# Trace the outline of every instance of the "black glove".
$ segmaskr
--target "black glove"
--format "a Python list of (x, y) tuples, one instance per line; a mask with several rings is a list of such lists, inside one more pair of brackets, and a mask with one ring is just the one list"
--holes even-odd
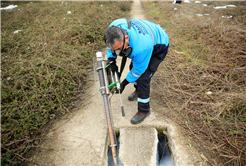
[(124, 90), (126, 85), (130, 84), (129, 83), (125, 78), (120, 84), (120, 95)]
[(124, 90), (126, 85), (122, 82), (120, 84), (120, 95)]
[(112, 62), (111, 64), (110, 62), (110, 66), (112, 73), (113, 71), (113, 75), (115, 72), (118, 72), (118, 65), (117, 67), (116, 62)]

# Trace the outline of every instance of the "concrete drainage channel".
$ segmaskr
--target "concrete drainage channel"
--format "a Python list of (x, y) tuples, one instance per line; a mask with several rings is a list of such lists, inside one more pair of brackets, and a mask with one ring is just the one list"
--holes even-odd
[[(117, 144), (117, 158), (118, 166), (127, 165), (152, 165), (161, 166), (167, 165), (165, 166), (175, 165), (173, 159), (172, 154), (168, 146), (168, 140), (164, 134), (162, 130), (153, 128), (123, 128), (116, 134)], [(105, 158), (108, 158), (108, 163), (102, 165), (114, 166), (112, 154), (110, 148), (106, 148), (107, 152)]]
[[(118, 96), (114, 96), (110, 99), (111, 111), (111, 116), (113, 120), (115, 132), (118, 133), (120, 144), (119, 153), (118, 155), (120, 160), (123, 165), (158, 165), (157, 157), (157, 153), (158, 149), (156, 145), (163, 140), (158, 140), (158, 133), (167, 136), (169, 150), (173, 160), (173, 165), (204, 165), (204, 164), (200, 155), (196, 150), (190, 147), (188, 141), (181, 134), (181, 130), (172, 120), (167, 118), (164, 116), (160, 116), (158, 112), (162, 112), (163, 113), (167, 112), (166, 108), (159, 108), (155, 101), (150, 101), (151, 109), (150, 107), (151, 114), (141, 123), (137, 125), (132, 125), (129, 120), (136, 114), (137, 110), (137, 101), (128, 101), (128, 95), (134, 91), (134, 86), (128, 85), (122, 94), (122, 100), (124, 107), (125, 111), (125, 115), (123, 118), (121, 115), (121, 110), (120, 108), (121, 104)], [(108, 148), (107, 146), (104, 155), (104, 159), (108, 159)], [(126, 76), (129, 71), (125, 70), (122, 77)], [(130, 65), (130, 61), (127, 61), (126, 66)], [(119, 56), (119, 60), (117, 63), (121, 62), (121, 58)], [(102, 164), (107, 165), (107, 161)]]

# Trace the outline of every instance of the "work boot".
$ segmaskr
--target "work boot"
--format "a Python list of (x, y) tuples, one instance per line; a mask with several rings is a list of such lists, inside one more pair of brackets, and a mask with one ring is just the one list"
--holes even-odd
[(150, 113), (150, 110), (148, 113), (144, 113), (138, 112), (135, 114), (131, 120), (131, 123), (134, 124), (138, 124), (142, 122)]
[(137, 91), (134, 91), (133, 93), (128, 96), (128, 100), (131, 101), (135, 100), (137, 97)]

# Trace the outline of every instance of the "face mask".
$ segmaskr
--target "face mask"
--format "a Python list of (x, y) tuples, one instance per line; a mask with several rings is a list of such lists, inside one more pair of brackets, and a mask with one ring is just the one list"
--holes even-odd
[(118, 50), (112, 51), (112, 53), (118, 56), (123, 56), (127, 57), (131, 54), (132, 50), (132, 47), (128, 46), (125, 47), (127, 48), (123, 49), (125, 44), (125, 37), (124, 39), (124, 43), (121, 50)]
[(132, 50), (132, 47), (128, 46), (127, 45), (125, 49), (124, 50), (125, 40), (125, 34), (123, 30), (122, 31), (124, 37), (123, 44), (123, 45), (121, 50), (112, 50), (112, 54), (115, 56), (123, 56), (127, 57), (131, 54)]
[(127, 46), (124, 50), (112, 50), (113, 55), (116, 56), (123, 56), (127, 57), (131, 54), (132, 50), (132, 47)]
[(115, 50), (115, 54), (118, 56), (120, 56), (121, 50)]
[(123, 50), (120, 50), (122, 51), (118, 54), (121, 56), (123, 56), (127, 57), (131, 54), (132, 50), (132, 47), (128, 46)]

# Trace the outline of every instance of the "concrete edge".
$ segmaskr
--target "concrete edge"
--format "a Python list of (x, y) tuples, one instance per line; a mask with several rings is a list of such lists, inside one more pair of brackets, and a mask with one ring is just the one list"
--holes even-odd
[[(156, 131), (156, 136), (160, 130), (166, 137), (167, 137), (169, 150), (170, 150), (172, 159), (174, 164), (178, 166), (179, 165), (190, 165), (188, 166), (194, 165), (201, 164), (203, 160), (199, 157), (201, 156), (195, 157), (196, 153), (195, 155), (188, 147), (188, 145), (184, 144), (183, 139), (184, 141), (182, 134), (181, 136), (180, 131), (176, 126), (169, 123), (170, 124), (158, 125), (154, 125), (148, 126), (150, 125), (132, 126), (125, 126), (119, 129), (116, 129), (116, 131), (118, 131), (123, 128), (134, 128), (139, 127), (154, 128)], [(156, 161), (157, 146), (159, 141), (157, 137), (156, 144), (155, 155), (153, 155), (153, 157), (151, 160)], [(150, 162), (153, 163), (152, 161)]]

